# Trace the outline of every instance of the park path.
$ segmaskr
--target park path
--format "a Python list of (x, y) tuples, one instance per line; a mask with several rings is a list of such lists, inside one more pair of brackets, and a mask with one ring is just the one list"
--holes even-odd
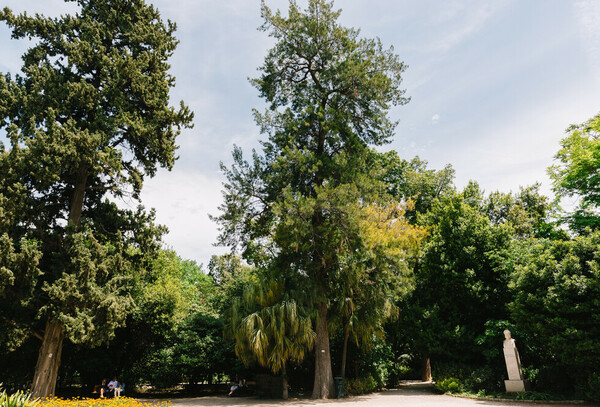
[(262, 406), (269, 407), (309, 407), (313, 406), (334, 407), (404, 407), (470, 407), (507, 407), (511, 406), (530, 407), (536, 407), (591, 406), (591, 404), (551, 403), (504, 401), (462, 398), (436, 394), (429, 389), (417, 388), (399, 388), (362, 396), (328, 400), (294, 399), (286, 400), (268, 400), (251, 397), (231, 398), (220, 396), (175, 399), (171, 400), (174, 407), (202, 407), (215, 406), (248, 407)]

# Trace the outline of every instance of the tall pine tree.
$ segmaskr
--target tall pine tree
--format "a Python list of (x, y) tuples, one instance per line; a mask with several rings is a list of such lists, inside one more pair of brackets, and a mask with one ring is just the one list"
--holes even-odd
[(174, 84), (167, 61), (178, 43), (174, 36), (175, 26), (171, 21), (163, 22), (158, 11), (141, 0), (76, 0), (81, 9), (77, 14), (51, 18), (38, 15), (14, 15), (7, 7), (0, 12), (0, 19), (12, 29), (12, 38), (34, 38), (34, 44), (23, 56), (24, 63), (20, 73), (0, 76), (0, 126), (6, 129), (9, 149), (2, 148), (2, 169), (9, 180), (3, 183), (0, 193), (10, 200), (17, 190), (24, 201), (24, 211), (10, 229), (13, 246), (22, 247), (22, 239), (36, 239), (41, 245), (42, 257), (38, 267), (42, 274), (35, 286), (34, 303), (38, 309), (36, 316), (45, 325), (33, 382), (33, 396), (46, 396), (54, 393), (64, 338), (94, 344), (109, 340), (115, 328), (123, 322), (131, 303), (123, 288), (122, 275), (132, 265), (128, 249), (144, 250), (141, 227), (150, 232), (147, 237), (160, 232), (151, 227), (151, 219), (142, 213), (123, 212), (104, 200), (108, 194), (138, 198), (145, 175), (153, 176), (159, 166), (171, 169), (175, 160), (175, 139), (181, 128), (191, 126), (192, 114), (182, 102), (178, 109), (169, 106), (169, 93)]
[[(393, 261), (379, 263), (375, 258), (377, 251), (368, 245), (369, 235), (362, 224), (368, 219), (370, 205), (380, 203), (385, 189), (373, 170), (375, 166), (374, 151), (370, 148), (390, 141), (396, 124), (386, 115), (391, 106), (408, 102), (399, 86), (405, 66), (391, 49), (384, 49), (379, 39), (360, 38), (358, 30), (343, 27), (337, 23), (340, 12), (333, 9), (333, 4), (324, 0), (309, 0), (307, 10), (301, 10), (294, 0), (290, 2), (288, 16), (272, 11), (262, 3), (263, 30), (276, 40), (275, 46), (268, 52), (259, 78), (251, 81), (271, 107), (266, 113), (255, 112), (256, 121), (267, 138), (263, 143), (263, 154), (255, 153), (252, 162), (245, 161), (239, 148), (234, 150), (234, 165), (224, 169), (229, 181), (225, 187), (222, 214), (215, 219), (221, 224), (220, 244), (242, 247), (245, 258), (253, 264), (270, 268), (273, 278), (289, 290), (305, 293), (304, 298), (296, 298), (302, 305), (313, 310), (315, 333), (315, 373), (313, 398), (323, 398), (334, 396), (329, 343), (328, 314), (340, 280), (349, 272), (362, 272), (365, 283), (377, 283), (403, 273), (407, 268)], [(385, 221), (394, 223), (393, 215), (397, 211), (389, 211), (391, 217)]]

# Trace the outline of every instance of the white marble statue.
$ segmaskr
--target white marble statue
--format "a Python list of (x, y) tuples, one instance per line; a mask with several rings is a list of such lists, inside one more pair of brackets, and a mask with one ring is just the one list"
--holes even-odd
[(510, 330), (504, 330), (505, 339), (503, 343), (503, 348), (507, 371), (509, 380), (505, 380), (506, 393), (509, 393), (525, 391), (526, 384), (523, 378), (521, 367), (521, 364), (518, 351), (514, 339), (512, 339)]

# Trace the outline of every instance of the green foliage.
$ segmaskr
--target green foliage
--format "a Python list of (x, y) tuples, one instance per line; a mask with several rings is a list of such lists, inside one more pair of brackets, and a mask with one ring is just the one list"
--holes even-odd
[(550, 203), (548, 198), (540, 194), (539, 189), (541, 184), (537, 183), (528, 187), (520, 187), (520, 191), (516, 194), (510, 193), (493, 192), (483, 201), (483, 210), (487, 215), (493, 224), (505, 224), (513, 228), (514, 237), (521, 239), (535, 237), (542, 237), (558, 239), (565, 239), (566, 235), (563, 231), (559, 229), (555, 223), (550, 221), (550, 217), (556, 210), (555, 206)]
[(558, 197), (572, 196), (576, 195), (581, 198), (580, 206), (569, 217), (569, 222), (572, 229), (578, 232), (583, 232), (586, 228), (597, 229), (600, 225), (600, 218), (598, 214), (600, 203), (600, 113), (584, 123), (570, 126), (567, 130), (568, 135), (561, 142), (561, 148), (554, 158), (559, 162), (548, 169), (553, 182), (553, 188)]
[[(301, 10), (294, 0), (290, 2), (288, 16), (275, 12), (262, 3), (263, 29), (276, 40), (266, 57), (259, 77), (251, 81), (270, 107), (266, 113), (255, 112), (255, 120), (267, 138), (263, 143), (262, 155), (255, 152), (251, 163), (243, 159), (241, 150), (234, 148), (234, 165), (229, 169), (222, 167), (229, 181), (225, 186), (222, 214), (216, 219), (221, 225), (220, 244), (241, 247), (247, 262), (272, 271), (275, 280), (287, 280), (285, 290), (296, 290), (298, 306), (319, 312), (315, 328), (319, 345), (328, 350), (329, 333), (326, 320), (329, 299), (339, 297), (338, 282), (346, 279), (346, 274), (361, 270), (374, 285), (387, 286), (386, 275), (401, 275), (406, 268), (397, 269), (399, 262), (384, 256), (379, 264), (376, 251), (368, 248), (360, 224), (362, 207), (380, 203), (384, 187), (378, 180), (372, 146), (382, 145), (391, 139), (395, 125), (387, 115), (389, 107), (408, 102), (399, 86), (405, 66), (391, 49), (384, 49), (379, 39), (360, 39), (358, 30), (344, 27), (337, 22), (340, 13), (326, 0), (309, 0), (306, 10)], [(329, 354), (316, 353), (316, 368), (315, 397), (324, 397), (333, 390)]]
[(583, 392), (588, 400), (591, 400), (596, 402), (600, 402), (600, 373), (595, 372), (591, 374), (588, 378), (585, 388)]
[[(497, 378), (501, 378), (506, 376), (504, 357), (502, 347), (498, 345), (504, 341), (503, 331), (509, 329), (514, 337), (520, 337), (520, 331), (512, 323), (505, 321), (490, 320), (485, 323), (485, 331), (475, 339), (476, 349), (483, 357), (486, 368), (492, 371)], [(494, 390), (495, 386), (491, 386), (487, 390)]]
[(533, 391), (528, 391), (524, 392), (518, 392), (515, 398), (517, 400), (540, 400), (542, 401), (557, 400), (557, 396), (548, 393)]
[(430, 236), (415, 270), (416, 287), (410, 296), (400, 304), (400, 317), (397, 328), (405, 331), (411, 340), (412, 351), (420, 355), (446, 357), (462, 354), (466, 363), (481, 362), (482, 354), (475, 342), (477, 337), (484, 333), (484, 325), (488, 320), (506, 317), (507, 313), (505, 301), (508, 288), (508, 273), (504, 266), (511, 237), (511, 228), (505, 225), (494, 225), (478, 206), (472, 207), (484, 201), (476, 188), (445, 197), (435, 202), (430, 212), (421, 217), (421, 221), (430, 227)]
[(455, 378), (445, 378), (436, 382), (435, 387), (437, 390), (443, 393), (459, 393), (463, 391), (463, 386), (460, 380)]
[(233, 300), (237, 297), (241, 297), (246, 286), (255, 283), (257, 276), (253, 272), (254, 268), (244, 263), (239, 256), (231, 254), (227, 254), (219, 256), (212, 256), (208, 266), (209, 271), (208, 276), (212, 278), (212, 282), (215, 290), (214, 304), (220, 315), (224, 314), (226, 309), (231, 309)]
[(405, 201), (412, 200), (415, 204), (407, 212), (407, 218), (414, 223), (417, 219), (417, 214), (423, 214), (429, 211), (435, 200), (449, 194), (454, 191), (453, 179), (455, 171), (449, 164), (441, 170), (427, 169), (427, 161), (421, 160), (418, 156), (409, 161), (399, 157), (396, 151), (392, 150), (378, 155), (377, 159), (383, 170), (381, 178), (386, 186), (388, 193), (396, 199)]
[(393, 379), (398, 377), (397, 367), (394, 360), (390, 343), (382, 337), (374, 337), (371, 341), (371, 346), (356, 346), (351, 349), (349, 361), (349, 365), (353, 367), (350, 372), (349, 376), (354, 379), (367, 378), (374, 380), (378, 388), (393, 387), (398, 383)]
[[(454, 393), (463, 392), (477, 393), (481, 391), (494, 392), (504, 391), (503, 382), (505, 373), (483, 364), (468, 364), (460, 362), (447, 362), (439, 361), (432, 366), (432, 374), (433, 378), (436, 382), (436, 388), (441, 391)], [(445, 390), (437, 386), (437, 384), (450, 386), (455, 388), (452, 390)]]
[(129, 270), (129, 265), (123, 254), (122, 240), (101, 245), (88, 228), (81, 232), (67, 231), (62, 251), (54, 254), (51, 269), (53, 275), (60, 276), (53, 281), (45, 283), (42, 289), (48, 300), (39, 310), (40, 314), (62, 322), (65, 334), (75, 343), (87, 343), (91, 345), (97, 345), (108, 342), (112, 337), (116, 328), (122, 326), (133, 305), (132, 300), (127, 291), (128, 286), (127, 277), (122, 274), (122, 270)]
[(214, 286), (212, 281), (195, 262), (183, 260), (172, 251), (161, 251), (159, 255), (151, 262), (151, 266), (140, 282), (140, 286), (136, 302), (137, 306), (121, 339), (127, 341), (128, 355), (124, 364), (131, 383), (147, 382), (158, 388), (166, 388), (182, 382), (196, 383), (204, 380), (211, 381), (214, 376), (227, 374), (234, 360), (233, 348), (223, 340), (223, 324), (218, 311), (219, 301), (218, 288)]
[[(0, 18), (11, 30), (13, 39), (30, 39), (32, 46), (24, 53), (21, 73), (0, 75), (0, 127), (6, 130), (9, 147), (0, 150), (0, 204), (11, 202), (0, 213), (12, 243), (36, 239), (42, 254), (38, 266), (43, 274), (33, 284), (32, 300), (19, 312), (23, 321), (31, 321), (32, 312), (41, 326), (47, 321), (73, 341), (97, 345), (112, 339), (115, 329), (123, 324), (132, 307), (126, 288), (126, 276), (140, 270), (139, 254), (146, 255), (146, 249), (155, 249), (155, 244), (148, 242), (160, 236), (149, 215), (119, 209), (104, 200), (108, 196), (139, 198), (144, 176), (153, 176), (159, 166), (171, 169), (175, 160), (175, 138), (183, 127), (191, 127), (192, 114), (182, 102), (179, 110), (169, 106), (169, 91), (174, 85), (174, 78), (168, 74), (168, 60), (177, 45), (174, 35), (175, 25), (169, 21), (163, 22), (158, 11), (141, 0), (122, 2), (110, 0), (90, 1), (79, 0), (79, 13), (55, 18), (27, 14), (15, 15), (8, 7), (0, 11)], [(40, 353), (40, 360), (55, 365), (38, 368), (39, 377), (33, 379), (33, 394), (46, 395), (53, 392), (59, 360)], [(62, 339), (48, 348), (44, 352), (59, 354)], [(43, 371), (54, 372), (46, 377)], [(0, 303), (1, 310), (9, 306)]]
[(275, 373), (285, 372), (288, 361), (300, 363), (314, 345), (315, 334), (312, 328), (311, 320), (293, 299), (288, 299), (278, 284), (272, 281), (265, 283), (247, 286), (242, 297), (235, 299), (230, 312), (230, 320), (227, 329), (227, 333), (235, 338), (236, 346), (236, 354), (247, 364), (257, 361), (261, 365), (268, 368)]
[(39, 405), (39, 399), (32, 399), (31, 395), (18, 391), (16, 393), (9, 395), (4, 389), (0, 394), (0, 407), (35, 407)]
[(600, 319), (598, 303), (600, 296), (600, 234), (594, 233), (588, 236), (575, 238), (571, 241), (556, 241), (540, 240), (522, 245), (515, 249), (515, 271), (511, 285), (513, 301), (510, 305), (511, 314), (525, 342), (524, 357), (539, 369), (536, 379), (539, 390), (573, 393), (575, 387), (584, 388), (583, 381), (597, 373), (600, 362), (600, 331), (597, 323)]
[(40, 274), (38, 266), (41, 255), (38, 244), (34, 241), (21, 240), (16, 246), (8, 234), (4, 233), (0, 237), (0, 304), (3, 304), (0, 320), (0, 344), (3, 344), (4, 351), (13, 351), (20, 346), (27, 337), (27, 328), (16, 323), (19, 319), (22, 304), (26, 304), (30, 301), (35, 281)]
[(371, 376), (367, 375), (368, 376), (351, 379), (344, 380), (344, 395), (355, 395), (368, 394), (378, 390), (380, 388), (378, 385), (376, 380)]

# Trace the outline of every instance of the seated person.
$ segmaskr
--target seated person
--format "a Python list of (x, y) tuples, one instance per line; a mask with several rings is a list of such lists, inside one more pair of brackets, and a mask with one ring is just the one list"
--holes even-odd
[(102, 383), (101, 383), (99, 391), (100, 391), (100, 398), (104, 398), (106, 396), (104, 395), (108, 393), (107, 379), (102, 379)]
[(108, 387), (108, 391), (111, 397), (116, 397), (120, 396), (120, 387), (116, 376), (115, 376), (112, 381), (109, 382), (107, 386)]
[(243, 387), (243, 384), (239, 377), (236, 374), (235, 379), (231, 384), (230, 391), (228, 395), (229, 396), (233, 396), (237, 389), (238, 390), (242, 385)]

